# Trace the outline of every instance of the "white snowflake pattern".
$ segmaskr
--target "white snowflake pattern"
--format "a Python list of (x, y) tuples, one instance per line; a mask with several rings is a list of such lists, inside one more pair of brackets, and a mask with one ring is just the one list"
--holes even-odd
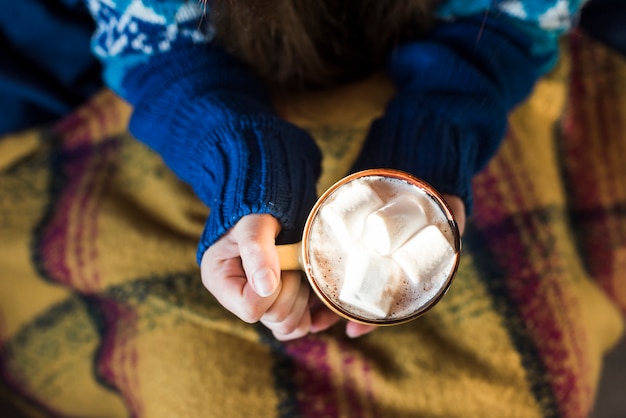
[(570, 28), (572, 19), (569, 7), (569, 0), (558, 0), (555, 5), (546, 11), (543, 15), (539, 17), (539, 24), (542, 29), (549, 30), (557, 30)]
[(152, 8), (145, 5), (142, 0), (129, 0), (123, 6), (124, 1), (102, 0), (89, 0), (88, 5), (93, 15), (97, 17), (97, 29), (93, 38), (93, 48), (95, 53), (102, 58), (109, 58), (124, 54), (140, 53), (149, 55), (159, 52), (166, 52), (170, 50), (175, 42), (201, 43), (211, 41), (214, 32), (208, 26), (200, 26), (199, 22), (204, 12), (195, 2), (186, 2), (180, 5), (175, 14), (170, 20), (159, 14)]
[(527, 19), (527, 13), (521, 0), (506, 0), (498, 3), (498, 9), (510, 16), (521, 19)]

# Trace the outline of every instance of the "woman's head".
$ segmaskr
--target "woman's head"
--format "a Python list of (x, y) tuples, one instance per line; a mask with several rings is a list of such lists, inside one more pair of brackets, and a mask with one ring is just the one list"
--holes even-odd
[(434, 9), (438, 0), (246, 0), (214, 0), (209, 2), (212, 8), (211, 14), (217, 34), (217, 38), (230, 52), (239, 57), (250, 66), (268, 83), (275, 86), (292, 88), (327, 86), (339, 82), (364, 76), (382, 65), (389, 50), (393, 45), (406, 40), (417, 38), (433, 21)]

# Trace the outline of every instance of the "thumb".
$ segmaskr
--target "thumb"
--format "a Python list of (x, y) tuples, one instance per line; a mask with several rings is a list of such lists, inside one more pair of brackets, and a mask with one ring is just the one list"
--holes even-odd
[(280, 282), (275, 272), (270, 268), (263, 268), (258, 269), (250, 274), (246, 273), (247, 276), (252, 287), (259, 296), (264, 297), (268, 297), (274, 294), (278, 290)]
[(280, 229), (278, 221), (270, 215), (264, 214), (248, 215), (241, 219), (236, 226), (235, 232), (244, 271), (253, 290), (261, 297), (267, 297), (272, 295), (280, 288), (280, 269), (278, 257), (275, 246), (275, 239)]

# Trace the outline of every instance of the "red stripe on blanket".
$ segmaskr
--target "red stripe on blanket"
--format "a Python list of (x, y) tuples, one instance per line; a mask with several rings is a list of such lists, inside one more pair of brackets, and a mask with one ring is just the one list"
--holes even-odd
[[(560, 282), (560, 273), (564, 270), (559, 264), (563, 262), (550, 244), (553, 237), (546, 237), (541, 218), (544, 208), (537, 208), (537, 212), (511, 214), (506, 207), (529, 208), (528, 202), (538, 202), (532, 183), (528, 182), (521, 183), (526, 177), (514, 173), (505, 160), (497, 159), (477, 178), (476, 187), (484, 194), (488, 194), (490, 202), (484, 208), (480, 198), (476, 200), (476, 223), (483, 231), (491, 249), (507, 275), (506, 287), (536, 347), (547, 372), (556, 399), (564, 416), (569, 417), (585, 416), (591, 406), (590, 389), (579, 387), (579, 374), (585, 365), (580, 363), (584, 357), (575, 343), (580, 336), (564, 335), (562, 323), (573, 321), (568, 309), (575, 301), (575, 297), (568, 297)], [(507, 146), (517, 148), (516, 139), (511, 133), (507, 139)], [(572, 349), (578, 354), (572, 362), (565, 358)], [(519, 149), (513, 149), (511, 155), (519, 155)], [(549, 310), (550, 307), (558, 307), (559, 312)], [(571, 363), (578, 365), (577, 370), (571, 367)]]
[(626, 232), (623, 228), (623, 212), (626, 208), (626, 185), (623, 181), (626, 130), (619, 109), (626, 108), (621, 95), (611, 93), (623, 68), (617, 68), (615, 58), (608, 55), (606, 50), (581, 37), (573, 36), (570, 43), (573, 63), (572, 67), (570, 107), (563, 120), (563, 147), (567, 173), (570, 179), (575, 217), (582, 232), (582, 246), (591, 273), (607, 293), (626, 311), (626, 298), (619, 282), (626, 269), (624, 261), (616, 260), (616, 249), (626, 248)]
[[(599, 160), (605, 158), (605, 150), (600, 146), (606, 134), (602, 115), (605, 111), (602, 98), (590, 92), (598, 89), (595, 77), (584, 77), (589, 70), (587, 63), (588, 59), (598, 60), (596, 54), (591, 51), (584, 52), (580, 44), (583, 38), (573, 37), (571, 42), (572, 68), (570, 87), (570, 111), (566, 116), (564, 139), (568, 152), (568, 161), (579, 161), (570, 174), (573, 185), (571, 192), (574, 196), (577, 209), (592, 211), (599, 207), (607, 207), (607, 190), (597, 186), (607, 184), (602, 175)], [(592, 274), (596, 275), (599, 281), (611, 276), (611, 264), (607, 238), (612, 235), (609, 220), (603, 215), (593, 220), (593, 235), (587, 235), (584, 252), (593, 263)], [(584, 49), (589, 50), (589, 44)]]
[(303, 417), (310, 418), (325, 417), (329, 418), (342, 416), (375, 417), (376, 413), (372, 399), (370, 376), (370, 369), (362, 359), (356, 357), (349, 347), (338, 343), (334, 340), (324, 340), (313, 337), (308, 337), (286, 343), (286, 350), (293, 360), (295, 372), (294, 381), (298, 387), (298, 408)]
[[(88, 144), (88, 139), (82, 139), (83, 145), (76, 147), (78, 141), (75, 137), (70, 146), (71, 151), (63, 148), (58, 159), (59, 164), (53, 172), (52, 211), (43, 227), (38, 244), (39, 258), (47, 276), (53, 280), (84, 293), (93, 293), (101, 288), (101, 280), (97, 265), (97, 255), (98, 218), (101, 200), (107, 190), (116, 159), (117, 147), (116, 143), (106, 143), (95, 146)], [(72, 126), (76, 131), (87, 132), (78, 128)]]
[(140, 385), (138, 375), (138, 354), (136, 348), (133, 344), (136, 338), (138, 314), (132, 308), (114, 300), (103, 300), (99, 303), (105, 318), (105, 330), (97, 362), (98, 372), (108, 384), (117, 389), (128, 407), (132, 417), (142, 416), (143, 405), (141, 400)]
[(592, 169), (594, 161), (593, 153), (589, 151), (602, 140), (598, 134), (596, 103), (585, 102), (582, 98), (589, 95), (589, 87), (587, 83), (591, 81), (583, 76), (585, 63), (580, 49), (574, 40), (571, 47), (572, 65), (570, 87), (570, 93), (567, 112), (564, 116), (562, 126), (563, 136), (563, 145), (566, 152), (565, 161), (576, 174), (575, 178), (571, 178), (572, 184), (570, 192), (577, 197), (576, 206), (581, 209), (586, 208), (592, 208), (602, 201), (602, 190), (598, 187), (601, 183), (598, 172)]

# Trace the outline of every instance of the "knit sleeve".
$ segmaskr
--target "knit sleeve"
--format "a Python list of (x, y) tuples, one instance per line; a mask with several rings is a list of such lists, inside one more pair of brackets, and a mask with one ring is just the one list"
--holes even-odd
[(528, 95), (548, 62), (553, 60), (555, 51), (541, 55), (531, 51), (532, 44), (525, 33), (499, 19), (482, 15), (439, 24), (424, 40), (402, 45), (392, 52), (387, 70), (397, 87), (397, 93), (391, 101), (382, 117), (373, 123), (360, 155), (355, 164), (354, 170), (376, 167), (391, 167), (407, 171), (430, 183), (441, 192), (453, 194), (462, 198), (469, 214), (472, 206), (471, 177), (483, 168), (496, 151), (505, 133), (508, 112)]
[[(445, 0), (440, 3), (437, 13), (438, 17), (445, 21), (451, 21), (481, 14), (497, 19), (522, 31), (528, 39), (529, 44), (528, 49), (529, 54), (539, 58), (551, 53), (558, 47), (558, 38), (575, 26), (580, 16), (581, 9), (588, 0)], [(554, 59), (544, 63), (542, 71), (547, 71), (556, 63), (556, 54), (553, 54)]]
[(245, 215), (259, 213), (272, 214), (283, 225), (279, 241), (296, 241), (299, 237), (308, 212), (316, 200), (315, 184), (320, 171), (321, 153), (310, 136), (302, 130), (278, 117), (273, 109), (268, 92), (246, 67), (213, 43), (210, 28), (202, 28), (206, 18), (197, 2), (163, 1), (133, 1), (91, 0), (90, 5), (99, 27), (94, 39), (94, 49), (105, 65), (105, 77), (109, 85), (134, 106), (129, 128), (131, 133), (161, 155), (167, 165), (184, 181), (191, 185), (198, 197), (211, 208), (198, 249), (197, 258), (199, 263), (205, 250)]

